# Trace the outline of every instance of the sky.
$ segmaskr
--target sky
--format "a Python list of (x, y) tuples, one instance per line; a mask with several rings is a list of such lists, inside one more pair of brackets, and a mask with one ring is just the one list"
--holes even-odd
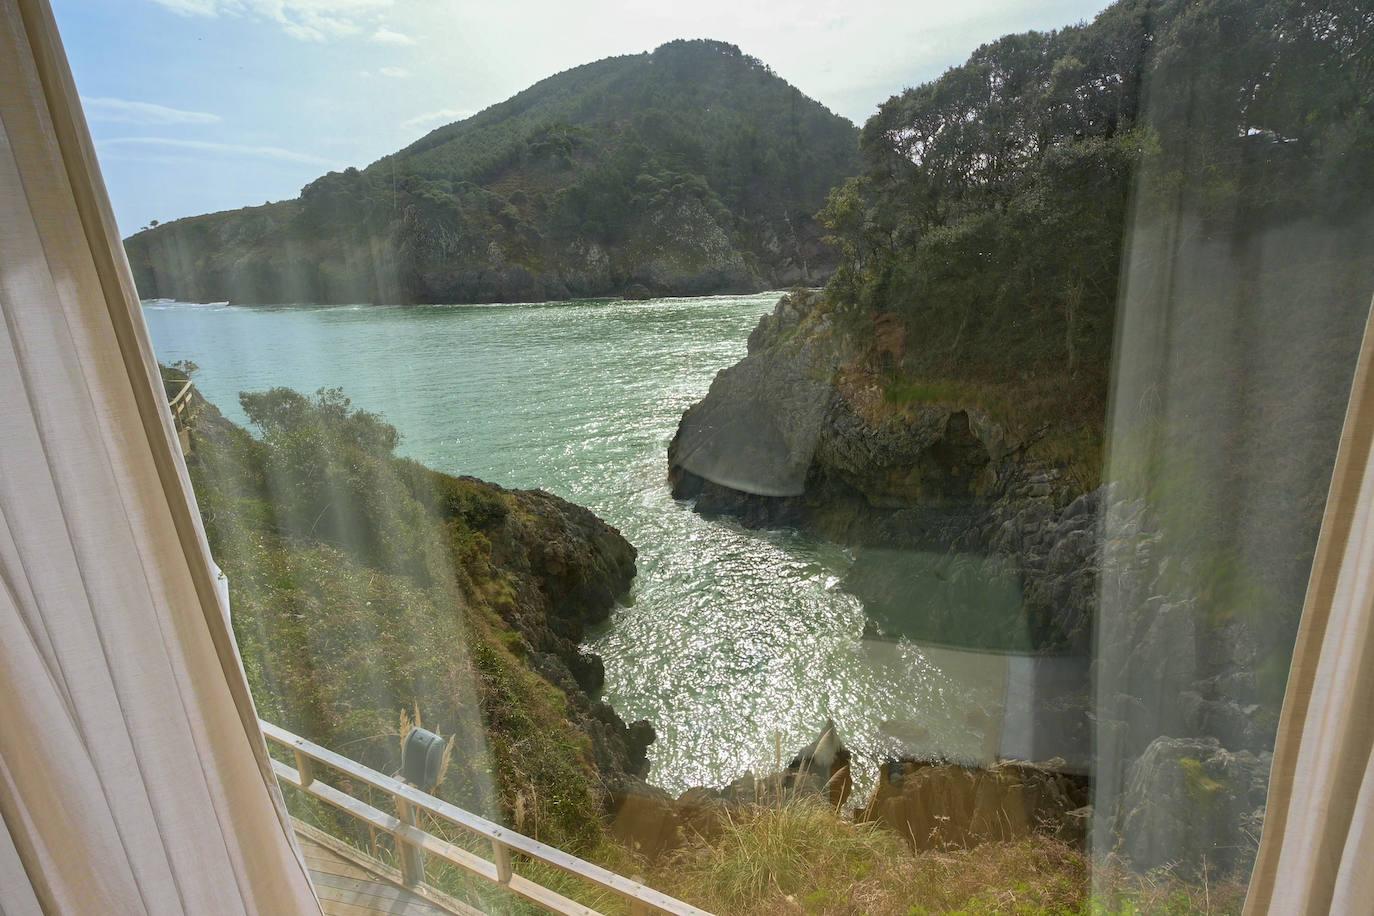
[(304, 185), (330, 170), (365, 166), (443, 124), (469, 116), (554, 73), (609, 56), (640, 53), (677, 38), (711, 38), (736, 44), (811, 97), (861, 126), (885, 99), (963, 62), (976, 47), (1009, 32), (1054, 28), (1089, 20), (1106, 5), (1105, 0), (796, 0), (784, 3), (749, 0), (135, 0), (51, 0), (121, 230), (126, 235), (157, 221), (295, 197)]

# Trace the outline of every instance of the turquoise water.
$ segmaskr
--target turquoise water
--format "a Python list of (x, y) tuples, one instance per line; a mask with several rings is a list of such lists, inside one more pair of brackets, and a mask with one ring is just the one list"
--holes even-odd
[(237, 393), (284, 385), (306, 392), (337, 385), (357, 406), (382, 414), (403, 436), (398, 451), (446, 473), (469, 474), (510, 487), (539, 487), (594, 509), (639, 548), (638, 573), (631, 599), (587, 645), (606, 662), (605, 697), (627, 721), (647, 717), (658, 729), (650, 780), (674, 793), (693, 785), (722, 784), (749, 770), (764, 772), (812, 740), (828, 717), (859, 756), (859, 783), (870, 781), (879, 756), (905, 750), (984, 758), (992, 751), (986, 723), (1000, 719), (1005, 677), (978, 660), (903, 643), (864, 640), (864, 609), (837, 585), (852, 559), (844, 549), (795, 532), (745, 530), (730, 522), (706, 521), (670, 497), (666, 483), (666, 448), (684, 409), (704, 395), (715, 373), (743, 357), (748, 333), (778, 294), (748, 296), (485, 306), (243, 308), (148, 302), (144, 311), (160, 361), (194, 360), (200, 391), (236, 422), (245, 423)]

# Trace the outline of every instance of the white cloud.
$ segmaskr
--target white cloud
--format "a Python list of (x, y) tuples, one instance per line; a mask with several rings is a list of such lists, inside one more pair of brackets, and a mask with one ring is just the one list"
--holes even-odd
[(97, 146), (103, 149), (145, 148), (154, 153), (180, 150), (211, 154), (268, 159), (286, 162), (334, 168), (340, 167), (340, 163), (325, 158), (278, 147), (231, 144), (216, 142), (157, 137), (126, 137), (98, 141)]
[[(151, 0), (170, 11), (183, 16), (203, 16), (213, 18), (223, 16), (243, 17), (275, 23), (293, 38), (304, 41), (322, 41), (359, 34), (364, 30), (364, 20), (368, 17), (392, 9), (396, 0)], [(390, 33), (405, 38), (400, 33)], [(380, 27), (379, 32), (388, 31)]]
[(392, 30), (382, 25), (375, 31), (371, 38), (372, 41), (385, 44), (408, 46), (415, 45), (417, 42), (409, 36), (403, 33)]
[(410, 129), (433, 124), (445, 123), (465, 119), (476, 112), (469, 110), (461, 110), (445, 108), (415, 116), (401, 123), (401, 128)]
[(90, 121), (127, 123), (143, 125), (198, 124), (216, 123), (222, 119), (214, 114), (177, 109), (151, 103), (104, 97), (83, 97), (81, 99), (84, 112)]
[(377, 70), (379, 75), (390, 78), (405, 78), (410, 76), (410, 72), (402, 68), (396, 67), (382, 67)]
[(153, 1), (176, 13), (188, 16), (193, 15), (216, 16), (216, 8), (220, 5), (219, 0), (155, 0)]

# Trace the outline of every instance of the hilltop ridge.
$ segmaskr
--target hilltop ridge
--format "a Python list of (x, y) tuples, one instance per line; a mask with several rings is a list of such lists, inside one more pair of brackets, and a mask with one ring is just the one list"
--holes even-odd
[(826, 280), (838, 262), (814, 217), (830, 188), (859, 169), (857, 127), (802, 93), (734, 45), (708, 40), (678, 40), (646, 53), (605, 59), (561, 72), (465, 120), (443, 126), (366, 168), (331, 172), (305, 186), (294, 200), (187, 218), (134, 234), (125, 243), (140, 295), (201, 301), (338, 303), (523, 301), (602, 296), (694, 295), (758, 290)]

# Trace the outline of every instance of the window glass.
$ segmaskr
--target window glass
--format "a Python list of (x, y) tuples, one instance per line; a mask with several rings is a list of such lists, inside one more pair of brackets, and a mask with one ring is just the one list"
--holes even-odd
[[(914, 9), (596, 4), (483, 10), (402, 0), (141, 0), (121, 5), (54, 0), (169, 395), (253, 697), (262, 718), (388, 776), (415, 728), (438, 734), (443, 766), (432, 792), (453, 804), (716, 913), (1239, 912), (1262, 828), (1278, 713), (1374, 278), (1373, 14), (1358, 3), (1218, 0)], [(409, 876), (405, 848), (320, 798), (289, 791), (292, 814)], [(423, 868), (434, 889), (499, 913), (525, 904), (431, 855)], [(515, 871), (605, 912), (625, 902), (520, 856)], [(322, 766), (319, 779), (382, 809), (392, 802)], [(490, 857), (490, 846), (424, 816), (419, 826)]]

